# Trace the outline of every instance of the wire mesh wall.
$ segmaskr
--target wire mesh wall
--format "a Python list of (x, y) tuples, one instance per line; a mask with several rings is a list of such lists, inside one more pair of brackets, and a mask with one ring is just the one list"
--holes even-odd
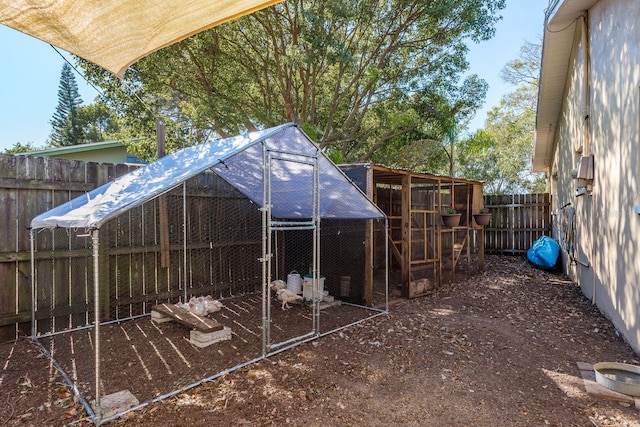
[[(384, 220), (323, 220), (320, 225), (317, 293), (313, 295), (313, 230), (274, 231), (270, 240), (272, 257), (271, 278), (263, 279), (264, 246), (263, 210), (211, 171), (192, 178), (170, 191), (119, 215), (96, 231), (66, 229), (40, 230), (32, 234), (34, 310), (33, 337), (56, 363), (85, 404), (90, 414), (99, 422), (121, 414), (107, 411), (102, 404), (108, 397), (127, 390), (139, 405), (162, 399), (277, 351), (386, 312), (386, 258), (380, 248), (386, 248)], [(289, 287), (292, 273), (301, 279), (294, 299), (284, 304), (270, 288), (270, 282), (279, 278)], [(205, 328), (166, 314), (166, 310), (196, 312)], [(199, 305), (202, 301), (220, 301), (218, 306)], [(94, 313), (99, 313), (98, 329)]]

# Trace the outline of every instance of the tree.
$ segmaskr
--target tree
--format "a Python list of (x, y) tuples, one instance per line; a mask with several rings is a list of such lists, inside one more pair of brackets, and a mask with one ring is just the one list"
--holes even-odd
[(487, 84), (475, 75), (470, 75), (460, 85), (452, 84), (440, 88), (438, 93), (431, 88), (413, 96), (411, 108), (405, 114), (406, 124), (398, 124), (397, 128), (413, 123), (419, 123), (415, 128), (376, 147), (370, 158), (374, 162), (396, 167), (426, 171), (438, 174), (454, 175), (454, 146), (459, 134), (481, 105), (486, 95)]
[(519, 57), (510, 61), (503, 68), (500, 75), (502, 80), (513, 85), (525, 86), (533, 89), (538, 87), (538, 83), (540, 70), (541, 50), (542, 47), (541, 42), (536, 43), (525, 41), (523, 46), (520, 49)]
[(530, 158), (533, 147), (535, 124), (535, 114), (541, 46), (527, 42), (521, 49), (519, 58), (511, 61), (503, 68), (501, 75), (504, 81), (517, 85), (515, 90), (502, 97), (498, 106), (489, 111), (484, 128), (460, 143), (459, 147), (461, 168), (465, 177), (485, 181), (485, 192), (495, 194), (506, 194), (520, 192), (544, 192), (544, 177), (530, 172), (531, 164)]
[(465, 59), (467, 42), (486, 40), (493, 36), (497, 14), (505, 5), (505, 0), (452, 0), (445, 2), (414, 0), (394, 0), (390, 1), (356, 0), (346, 5), (340, 0), (291, 0), (196, 35), (146, 57), (127, 73), (125, 89), (115, 80), (89, 64), (84, 65), (92, 79), (106, 90), (111, 102), (128, 116), (134, 116), (150, 98), (157, 103), (144, 109), (175, 123), (180, 131), (173, 138), (222, 136), (290, 121), (298, 122), (322, 148), (335, 153), (347, 161), (371, 159), (385, 145), (405, 141), (412, 132), (423, 132), (431, 126), (425, 112), (416, 110), (415, 94), (443, 93), (455, 86), (468, 65)]
[(518, 105), (523, 101), (518, 95), (522, 95), (524, 90), (514, 92), (507, 96), (503, 97), (498, 105), (488, 112), (484, 130), (478, 131), (470, 138), (460, 143), (460, 165), (466, 178), (484, 180), (486, 192), (492, 194), (506, 194), (529, 191), (529, 183), (527, 170), (532, 147), (535, 118), (535, 112), (531, 109), (521, 110)]
[(127, 139), (127, 136), (123, 135), (121, 131), (122, 126), (119, 117), (111, 111), (109, 107), (102, 101), (98, 98), (94, 103), (78, 107), (77, 112), (78, 120), (82, 127), (85, 142), (97, 142), (106, 140)]
[(82, 102), (72, 68), (68, 63), (64, 63), (61, 73), (58, 91), (58, 104), (50, 122), (52, 126), (52, 132), (49, 139), (50, 145), (57, 147), (75, 145), (80, 144), (85, 142), (85, 136), (83, 130), (83, 126), (79, 117), (78, 109)]

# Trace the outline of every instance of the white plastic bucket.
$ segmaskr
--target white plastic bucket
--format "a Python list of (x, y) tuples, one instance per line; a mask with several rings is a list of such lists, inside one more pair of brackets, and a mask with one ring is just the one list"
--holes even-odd
[(287, 289), (296, 294), (302, 293), (302, 280), (301, 275), (295, 270), (288, 274), (287, 279)]
[[(313, 274), (308, 274), (304, 276), (303, 291), (303, 295), (304, 299), (309, 300), (313, 299)], [(325, 277), (319, 274), (318, 279), (318, 294), (321, 299), (324, 294), (324, 285)]]

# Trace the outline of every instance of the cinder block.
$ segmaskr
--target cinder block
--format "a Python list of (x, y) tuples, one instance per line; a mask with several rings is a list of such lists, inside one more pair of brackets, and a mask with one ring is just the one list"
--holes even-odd
[[(101, 418), (107, 418), (126, 411), (139, 405), (138, 399), (128, 390), (123, 390), (118, 392), (103, 396), (100, 402)], [(95, 410), (95, 400), (94, 403), (94, 408)]]
[(195, 330), (190, 331), (190, 342), (198, 347), (203, 348), (218, 342), (232, 339), (231, 338), (231, 330), (229, 327), (225, 327), (221, 330), (208, 333), (205, 333)]
[(156, 323), (162, 323), (167, 322), (172, 320), (172, 318), (154, 310), (152, 310), (151, 313), (151, 320)]

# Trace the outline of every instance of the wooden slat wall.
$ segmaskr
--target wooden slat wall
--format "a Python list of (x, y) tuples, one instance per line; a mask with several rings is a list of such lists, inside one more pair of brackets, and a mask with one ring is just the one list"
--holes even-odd
[[(31, 316), (30, 273), (30, 234), (28, 228), (32, 219), (39, 214), (92, 189), (128, 171), (123, 169), (117, 171), (113, 165), (24, 156), (0, 155), (0, 339), (15, 336), (15, 323), (22, 324), (24, 333)], [(50, 257), (46, 262), (52, 267), (41, 272), (42, 283), (49, 284), (42, 289), (39, 299), (52, 299), (70, 301), (86, 298), (77, 294), (83, 290), (70, 290), (64, 287), (60, 287), (54, 291), (53, 284), (62, 277), (84, 276), (84, 271), (80, 272), (70, 267), (63, 257)], [(40, 236), (38, 251), (49, 252), (54, 249), (68, 251), (70, 247), (66, 233), (59, 231), (45, 233)]]
[(491, 220), (489, 225), (484, 227), (485, 253), (500, 253), (513, 254), (526, 253), (536, 239), (543, 235), (549, 235), (551, 227), (551, 217), (550, 212), (551, 206), (549, 193), (540, 193), (536, 194), (506, 195), (484, 195), (484, 205), (491, 211)]
[[(100, 230), (100, 281), (106, 285), (99, 293), (103, 319), (115, 319), (148, 312), (151, 305), (181, 296), (185, 285), (190, 289), (190, 294), (249, 292), (261, 284), (261, 268), (258, 261), (261, 256), (261, 217), (257, 207), (227, 183), (212, 174), (203, 174), (186, 183), (187, 196), (185, 201), (182, 186), (166, 194), (170, 266), (161, 268), (161, 232), (159, 218), (163, 215), (157, 198), (128, 211), (108, 222)], [(14, 339), (18, 324), (22, 333), (30, 333), (31, 307), (30, 222), (37, 215), (129, 172), (130, 168), (124, 165), (105, 165), (55, 159), (0, 155), (0, 309), (0, 340)], [(45, 332), (84, 325), (93, 321), (93, 263), (90, 236), (82, 237), (84, 230), (40, 230), (36, 236), (37, 283), (38, 288), (36, 317), (39, 331)], [(184, 264), (183, 206), (186, 202), (188, 216), (187, 247), (187, 267)]]

